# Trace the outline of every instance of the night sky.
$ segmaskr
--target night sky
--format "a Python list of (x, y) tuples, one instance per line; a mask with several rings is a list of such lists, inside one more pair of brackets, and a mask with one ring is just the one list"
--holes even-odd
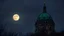
[[(36, 19), (37, 20), (38, 15), (42, 13), (43, 12), (44, 0), (0, 0), (0, 24), (5, 24), (3, 25), (7, 24), (5, 27), (5, 29), (8, 33), (9, 31), (14, 32), (24, 32), (22, 33), (30, 32), (34, 32), (35, 28), (34, 24), (35, 24)], [(46, 7), (47, 13), (49, 13), (53, 19), (55, 23), (55, 28), (57, 32), (59, 32), (63, 30), (64, 30), (64, 0), (46, 0), (46, 5), (47, 9)], [(16, 13), (20, 15), (20, 20), (16, 22), (12, 19), (13, 14), (15, 14)]]

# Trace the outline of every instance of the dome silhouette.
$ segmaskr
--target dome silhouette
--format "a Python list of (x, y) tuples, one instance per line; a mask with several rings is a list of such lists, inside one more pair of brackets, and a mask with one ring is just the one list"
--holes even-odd
[(52, 19), (50, 15), (47, 13), (42, 13), (38, 16), (39, 20), (40, 20), (44, 19), (42, 20), (46, 19), (44, 20), (48, 19)]

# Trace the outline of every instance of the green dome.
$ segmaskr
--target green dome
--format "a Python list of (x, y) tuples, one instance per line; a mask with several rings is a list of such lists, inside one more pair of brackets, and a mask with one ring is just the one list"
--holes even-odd
[(51, 16), (47, 13), (44, 13), (40, 14), (38, 18), (41, 20), (42, 19), (51, 19)]

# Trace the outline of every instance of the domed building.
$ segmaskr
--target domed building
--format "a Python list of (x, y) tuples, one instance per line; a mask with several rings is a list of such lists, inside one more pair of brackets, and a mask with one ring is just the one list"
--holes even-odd
[(49, 35), (55, 32), (55, 25), (54, 21), (53, 21), (51, 16), (49, 16), (51, 15), (47, 13), (45, 4), (44, 2), (43, 12), (39, 15), (35, 24), (36, 30), (35, 28), (35, 33), (39, 33), (41, 35), (43, 33), (47, 34), (48, 35)]
[(60, 33), (55, 32), (55, 24), (50, 14), (47, 13), (46, 8), (45, 1), (44, 3), (43, 12), (39, 15), (35, 23), (35, 33), (30, 36), (59, 36), (64, 34), (63, 32), (62, 34)]

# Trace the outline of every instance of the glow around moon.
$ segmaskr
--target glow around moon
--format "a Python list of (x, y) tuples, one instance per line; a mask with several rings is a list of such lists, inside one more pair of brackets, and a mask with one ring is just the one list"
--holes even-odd
[(18, 21), (20, 18), (21, 17), (17, 14), (15, 14), (14, 13), (13, 18), (14, 21)]

